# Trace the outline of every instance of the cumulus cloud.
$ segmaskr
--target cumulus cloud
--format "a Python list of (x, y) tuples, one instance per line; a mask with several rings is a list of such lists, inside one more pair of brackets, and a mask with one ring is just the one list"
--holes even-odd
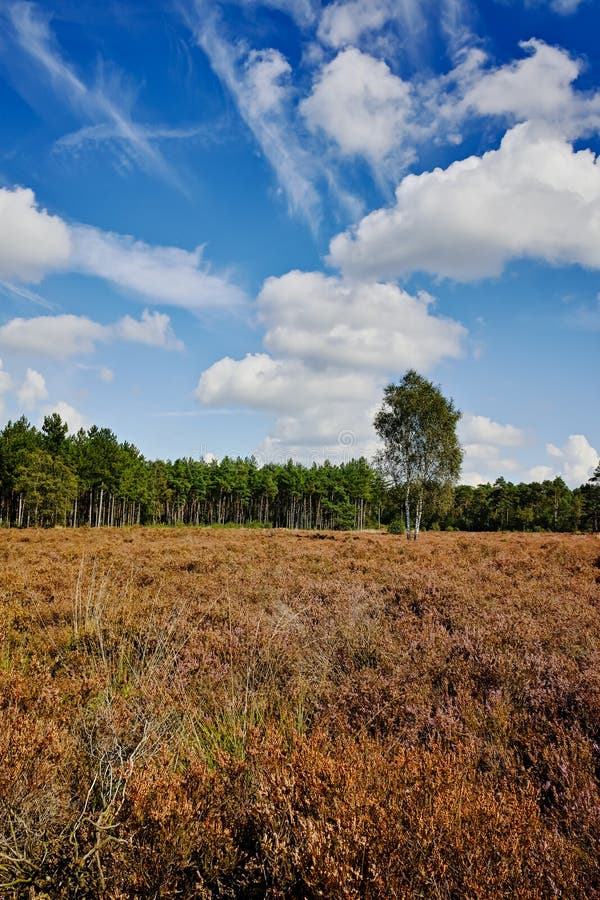
[(375, 377), (331, 370), (317, 371), (296, 360), (274, 360), (266, 354), (253, 354), (241, 360), (222, 359), (202, 373), (195, 394), (200, 402), (216, 406), (234, 404), (276, 415), (269, 433), (254, 451), (259, 461), (284, 461), (291, 457), (308, 464), (314, 460), (343, 460), (361, 455), (372, 456), (377, 445), (371, 422), (382, 390)]
[(209, 405), (240, 404), (251, 408), (277, 412), (296, 411), (328, 401), (332, 403), (349, 400), (363, 400), (370, 394), (368, 381), (356, 374), (332, 370), (312, 371), (300, 361), (275, 359), (264, 353), (248, 354), (241, 361), (226, 357), (215, 363), (201, 374), (194, 396), (201, 402)]
[(332, 239), (329, 261), (356, 278), (394, 278), (417, 270), (462, 281), (499, 275), (510, 259), (533, 258), (557, 264), (577, 263), (592, 268), (600, 268), (600, 166), (591, 150), (575, 151), (571, 144), (545, 128), (528, 124), (518, 125), (506, 134), (499, 149), (453, 163), (448, 168), (405, 177), (397, 189), (395, 205), (369, 214), (355, 228)]
[(527, 469), (527, 476), (529, 481), (542, 482), (551, 479), (554, 475), (554, 471), (552, 467), (544, 465), (537, 465)]
[(172, 350), (184, 350), (184, 343), (175, 337), (168, 315), (156, 312), (151, 313), (148, 309), (143, 311), (141, 319), (137, 320), (129, 316), (123, 317), (114, 327), (115, 334), (123, 340), (140, 343)]
[(314, 272), (293, 271), (281, 277), (267, 279), (258, 298), (260, 316), (267, 328), (264, 341), (266, 348), (275, 354), (302, 359), (316, 365), (345, 367), (351, 370), (363, 369), (380, 372), (401, 370), (412, 367), (424, 370), (445, 358), (461, 356), (466, 330), (457, 321), (434, 315), (432, 298), (427, 293), (414, 297), (392, 284), (368, 283), (346, 283), (341, 279)]
[(108, 339), (110, 333), (108, 328), (85, 317), (67, 314), (52, 316), (42, 316), (30, 318), (15, 318), (0, 327), (0, 347), (16, 352), (38, 354), (59, 359), (64, 359), (74, 355), (90, 353), (94, 351), (96, 342)]
[(288, 92), (288, 82), (291, 71), (290, 65), (281, 52), (272, 48), (250, 51), (246, 58), (244, 67), (246, 76), (245, 87), (248, 114), (252, 120), (269, 114), (281, 111), (285, 104)]
[(103, 325), (86, 317), (69, 314), (12, 319), (0, 327), (0, 347), (13, 352), (41, 355), (57, 359), (66, 359), (73, 356), (94, 353), (98, 342), (106, 342), (116, 339), (145, 344), (171, 350), (182, 350), (183, 344), (174, 336), (169, 317), (165, 314), (145, 310), (139, 321), (127, 315), (113, 324)]
[(528, 55), (524, 58), (487, 71), (481, 67), (486, 58), (480, 52), (472, 57), (474, 63), (457, 76), (458, 86), (463, 99), (446, 107), (445, 114), (460, 119), (470, 112), (483, 116), (499, 116), (518, 121), (543, 121), (550, 124), (566, 137), (574, 138), (597, 130), (600, 125), (600, 94), (576, 91), (573, 86), (583, 69), (582, 61), (571, 57), (566, 51), (549, 45), (539, 40), (532, 39), (519, 44)]
[(4, 394), (11, 390), (13, 386), (12, 378), (9, 374), (4, 368), (2, 359), (0, 359), (0, 395)]
[(460, 479), (460, 483), (467, 486), (476, 487), (482, 484), (490, 483), (490, 476), (484, 476), (481, 472), (468, 470), (462, 473)]
[(394, 5), (398, 11), (399, 2), (394, 3), (389, 0), (373, 0), (367, 4), (362, 0), (349, 0), (349, 2), (336, 2), (325, 7), (319, 24), (318, 35), (321, 41), (336, 48), (356, 43), (363, 33), (381, 29), (394, 14)]
[(202, 373), (195, 394), (200, 402), (215, 406), (236, 404), (277, 415), (272, 430), (256, 449), (254, 454), (262, 461), (286, 460), (291, 457), (309, 463), (315, 459), (339, 460), (363, 454), (371, 456), (376, 444), (372, 421), (380, 391), (376, 378), (333, 369), (314, 370), (298, 360), (276, 360), (265, 354), (249, 354), (242, 360), (222, 359)]
[[(574, 85), (583, 69), (583, 62), (561, 49), (534, 39), (520, 43), (525, 57), (495, 68), (482, 50), (460, 37), (463, 3), (450, 0), (443, 5), (442, 22), (456, 20), (450, 28), (453, 43), (463, 48), (457, 55), (457, 63), (449, 73), (427, 78), (418, 72), (408, 83), (393, 74), (376, 49), (369, 55), (354, 47), (346, 47), (331, 61), (325, 63), (315, 77), (311, 94), (300, 103), (299, 108), (310, 130), (326, 134), (343, 156), (363, 155), (371, 163), (378, 180), (395, 176), (417, 157), (421, 147), (427, 143), (461, 143), (463, 130), (482, 118), (498, 118), (510, 125), (525, 122), (543, 123), (565, 139), (571, 140), (600, 130), (600, 94), (575, 89)], [(336, 4), (325, 8), (324, 19), (338, 10)], [(380, 15), (380, 7), (368, 6), (368, 16)]]
[(432, 15), (440, 18), (443, 32), (450, 41), (455, 35), (454, 23), (463, 18), (464, 0), (337, 0), (324, 6), (318, 28), (318, 37), (322, 43), (336, 49), (354, 45), (366, 45), (390, 48), (397, 41), (402, 47), (405, 56), (415, 57), (421, 48), (424, 38), (428, 37)]
[(463, 415), (459, 424), (459, 432), (462, 440), (480, 445), (484, 445), (496, 447), (515, 447), (522, 446), (525, 441), (525, 435), (522, 430), (510, 424), (501, 424), (485, 416), (468, 414)]
[(477, 443), (467, 443), (463, 445), (464, 456), (468, 461), (475, 459), (481, 461), (486, 460), (497, 464), (499, 457), (499, 449), (495, 444)]
[(337, 143), (343, 154), (362, 154), (374, 162), (381, 160), (401, 143), (408, 118), (412, 110), (412, 101), (410, 84), (395, 76), (384, 61), (375, 59), (353, 47), (338, 54), (334, 60), (324, 66), (313, 86), (311, 95), (301, 103), (300, 108), (311, 130), (321, 129)]
[(64, 267), (68, 262), (71, 248), (68, 228), (59, 217), (51, 215), (45, 210), (37, 207), (34, 194), (30, 189), (19, 187), (12, 189), (0, 188), (0, 279), (15, 279), (30, 282), (39, 282), (44, 275), (51, 271)]
[[(464, 452), (465, 471), (461, 477), (461, 483), (472, 485), (494, 481), (499, 472), (515, 472), (519, 467), (519, 463), (513, 457), (504, 455), (509, 448), (513, 450), (524, 445), (526, 441), (526, 435), (522, 430), (510, 424), (502, 424), (486, 416), (465, 413), (458, 424), (458, 432)], [(487, 472), (486, 476), (481, 475), (480, 468)]]
[(374, 397), (373, 403), (368, 405), (345, 403), (331, 404), (325, 403), (308, 408), (298, 415), (284, 415), (278, 417), (270, 434), (260, 443), (255, 452), (260, 461), (283, 461), (293, 458), (308, 465), (315, 461), (341, 462), (361, 456), (372, 458), (378, 446), (373, 431), (372, 422), (376, 406)]
[(551, 443), (546, 445), (547, 452), (558, 461), (560, 468), (560, 473), (570, 486), (576, 486), (588, 480), (598, 463), (600, 455), (583, 434), (574, 434), (569, 436), (563, 446), (559, 447)]
[(81, 429), (87, 429), (90, 423), (85, 416), (72, 406), (64, 401), (60, 401), (55, 404), (50, 404), (43, 408), (41, 418), (42, 421), (45, 416), (57, 413), (67, 425), (70, 433), (75, 434)]
[(280, 278), (267, 279), (258, 298), (259, 317), (266, 327), (265, 346), (271, 353), (248, 354), (243, 360), (223, 358), (202, 373), (194, 395), (199, 402), (216, 406), (236, 405), (273, 413), (277, 417), (271, 432), (256, 451), (263, 458), (286, 458), (291, 455), (303, 459), (372, 454), (377, 440), (371, 423), (388, 373), (414, 366), (424, 369), (447, 357), (460, 356), (466, 331), (459, 323), (433, 315), (433, 299), (426, 294), (414, 298), (395, 285), (350, 283), (315, 272), (292, 271)]
[(17, 391), (17, 398), (22, 407), (29, 409), (35, 408), (43, 401), (47, 399), (48, 393), (45, 379), (43, 375), (34, 369), (27, 368), (25, 379)]
[(530, 56), (481, 75), (466, 93), (463, 102), (464, 106), (471, 107), (483, 115), (496, 115), (513, 114), (524, 119), (551, 116), (569, 106), (573, 98), (572, 84), (579, 75), (580, 64), (563, 51), (535, 39), (520, 43), (523, 49), (530, 51)]

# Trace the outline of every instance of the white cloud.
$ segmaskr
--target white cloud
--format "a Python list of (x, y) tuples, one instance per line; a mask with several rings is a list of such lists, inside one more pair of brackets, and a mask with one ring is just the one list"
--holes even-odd
[(502, 116), (517, 121), (542, 121), (552, 125), (565, 137), (573, 138), (599, 130), (600, 124), (600, 94), (577, 91), (572, 86), (583, 70), (583, 61), (574, 59), (562, 49), (548, 45), (542, 41), (532, 39), (519, 44), (529, 55), (522, 59), (485, 72), (481, 67), (486, 58), (480, 53), (472, 59), (475, 64), (455, 75), (462, 98), (458, 103), (450, 103), (443, 112), (446, 116), (460, 118), (472, 113), (484, 116)]
[(169, 316), (158, 312), (151, 313), (148, 309), (143, 311), (141, 319), (137, 320), (129, 316), (123, 317), (114, 327), (116, 335), (123, 340), (140, 343), (172, 350), (184, 350), (184, 343), (177, 339), (172, 329)]
[[(372, 422), (375, 411), (375, 403), (340, 403), (335, 404), (325, 403), (308, 408), (297, 415), (283, 415), (277, 419), (271, 432), (258, 446), (255, 453), (260, 461), (285, 461), (291, 457), (308, 465), (315, 461), (329, 460), (340, 462), (361, 456), (372, 458), (377, 448), (377, 442), (373, 433)], [(374, 389), (373, 400), (378, 390)]]
[(600, 268), (600, 166), (591, 150), (574, 151), (571, 144), (544, 128), (522, 123), (506, 134), (499, 149), (453, 163), (446, 169), (405, 177), (397, 189), (395, 206), (368, 214), (355, 228), (332, 239), (329, 261), (356, 278), (393, 278), (418, 270), (463, 281), (499, 275), (510, 259), (533, 258), (557, 264), (577, 263), (592, 268)]
[(290, 89), (286, 81), (291, 68), (278, 50), (249, 51), (241, 44), (232, 44), (221, 33), (215, 10), (207, 0), (196, 0), (196, 18), (191, 23), (198, 42), (206, 54), (214, 71), (233, 96), (239, 112), (273, 169), (280, 185), (287, 195), (290, 208), (293, 212), (300, 212), (311, 222), (317, 213), (319, 200), (313, 182), (318, 164), (304, 148), (296, 136), (296, 129), (290, 117), (289, 103), (284, 102)]
[(417, 63), (434, 24), (439, 21), (443, 35), (450, 44), (452, 52), (457, 44), (457, 33), (465, 30), (467, 0), (337, 0), (324, 6), (318, 28), (318, 38), (325, 45), (338, 49), (352, 45), (377, 49), (380, 55), (390, 55), (395, 52)]
[(15, 296), (21, 299), (25, 300), (34, 305), (39, 306), (48, 310), (56, 309), (55, 305), (51, 303), (38, 293), (25, 287), (22, 285), (5, 281), (0, 281), (0, 291), (6, 294)]
[(550, 443), (546, 445), (547, 452), (556, 459), (560, 461), (560, 473), (570, 486), (577, 486), (588, 480), (598, 463), (600, 455), (583, 434), (574, 434), (569, 436), (562, 447), (558, 447)]
[(193, 252), (174, 247), (164, 247), (146, 244), (131, 237), (102, 231), (88, 226), (74, 226), (71, 231), (73, 246), (71, 265), (75, 270), (107, 280), (121, 288), (132, 291), (154, 301), (196, 310), (210, 307), (225, 308), (244, 302), (244, 293), (223, 276), (212, 274), (202, 260), (202, 247), (197, 247)]
[(460, 484), (473, 487), (477, 487), (478, 485), (490, 483), (490, 476), (485, 476), (479, 472), (475, 471), (463, 471), (460, 477)]
[(67, 263), (70, 253), (70, 240), (68, 228), (59, 217), (51, 215), (44, 209), (38, 209), (33, 192), (29, 189), (18, 187), (12, 189), (0, 188), (0, 279), (14, 279), (37, 283), (48, 272), (62, 267)]
[(101, 380), (105, 383), (111, 383), (114, 379), (114, 372), (110, 368), (104, 367), (100, 370), (99, 376)]
[[(203, 259), (201, 246), (190, 252), (179, 248), (151, 245), (128, 236), (107, 232), (88, 226), (79, 225), (67, 226), (63, 220), (38, 209), (33, 191), (18, 187), (12, 190), (0, 187), (0, 280), (38, 281), (52, 270), (77, 271), (107, 280), (123, 289), (132, 291), (148, 300), (198, 310), (210, 307), (225, 308), (244, 303), (245, 296), (242, 290), (230, 282), (226, 276), (212, 273)], [(8, 289), (23, 293), (20, 289), (7, 285)]]
[(579, 305), (567, 318), (567, 322), (574, 327), (588, 331), (600, 331), (600, 295), (597, 295), (594, 303)]
[[(56, 149), (78, 150), (87, 144), (121, 141), (122, 136), (120, 129), (113, 124), (103, 124), (85, 126), (63, 136), (56, 141), (54, 145)], [(207, 138), (207, 130), (205, 125), (199, 125), (179, 128), (159, 125), (152, 126), (146, 125), (138, 125), (136, 130), (148, 140), (178, 140), (198, 138)]]
[(432, 298), (425, 294), (414, 297), (392, 284), (368, 283), (350, 283), (315, 272), (292, 271), (282, 277), (266, 279), (258, 299), (260, 315), (267, 328), (264, 342), (267, 349), (278, 355), (302, 359), (314, 365), (343, 367), (353, 371), (364, 369), (379, 372), (396, 371), (413, 367), (423, 371), (445, 358), (461, 356), (466, 331), (457, 321), (432, 315)]
[(469, 414), (463, 414), (459, 427), (460, 439), (480, 445), (491, 445), (495, 447), (515, 447), (522, 446), (525, 441), (525, 435), (522, 430), (510, 424), (501, 424), (485, 416)]
[(259, 317), (266, 326), (265, 345), (275, 356), (264, 353), (249, 354), (242, 360), (223, 358), (202, 373), (194, 395), (199, 402), (215, 406), (239, 405), (276, 414), (274, 427), (256, 451), (261, 458), (280, 459), (290, 456), (307, 461), (323, 457), (340, 458), (373, 453), (376, 443), (372, 421), (387, 373), (412, 366), (428, 367), (448, 356), (459, 356), (466, 331), (459, 323), (433, 316), (431, 296), (412, 297), (394, 285), (349, 283), (318, 273), (293, 271), (282, 277), (267, 279), (258, 298)]
[(446, 40), (449, 52), (452, 58), (459, 61), (464, 58), (466, 52), (478, 41), (473, 32), (473, 21), (476, 16), (476, 12), (470, 0), (441, 0), (439, 14), (441, 30)]
[(469, 461), (474, 459), (482, 461), (484, 460), (493, 462), (494, 464), (498, 462), (499, 453), (499, 449), (496, 445), (483, 443), (467, 443), (462, 445), (465, 457)]
[(8, 18), (12, 27), (12, 35), (20, 49), (27, 54), (42, 76), (41, 81), (44, 87), (50, 87), (60, 99), (82, 120), (102, 126), (109, 125), (111, 130), (111, 140), (117, 139), (127, 159), (183, 189), (182, 185), (176, 173), (148, 138), (143, 127), (137, 124), (131, 116), (132, 91), (128, 91), (121, 80), (100, 65), (96, 83), (90, 87), (78, 76), (72, 66), (64, 60), (49, 26), (50, 17), (33, 2), (16, 2), (8, 7)]
[(338, 54), (334, 60), (324, 66), (314, 84), (311, 95), (301, 103), (300, 108), (311, 130), (321, 129), (336, 142), (344, 155), (361, 154), (376, 162), (386, 156), (402, 142), (407, 121), (412, 109), (411, 89), (409, 84), (393, 74), (386, 63), (361, 52), (353, 47)]
[(332, 370), (312, 371), (299, 360), (275, 360), (266, 353), (248, 354), (241, 361), (226, 357), (215, 363), (201, 374), (195, 393), (196, 399), (208, 405), (239, 404), (252, 408), (276, 412), (301, 411), (311, 406), (350, 400), (363, 400), (370, 395), (370, 386), (367, 379), (355, 374)]
[(15, 318), (0, 327), (0, 347), (14, 352), (36, 354), (58, 359), (93, 353), (98, 342), (106, 342), (116, 339), (145, 344), (171, 350), (182, 350), (183, 344), (174, 336), (169, 317), (165, 314), (144, 310), (139, 321), (127, 315), (113, 324), (103, 325), (83, 316), (67, 314), (29, 318)]
[[(400, 12), (401, 0), (372, 0), (368, 2), (361, 0), (348, 0), (348, 2), (336, 2), (325, 7), (319, 24), (318, 35), (322, 42), (337, 48), (356, 43), (364, 33), (381, 29), (388, 21)], [(414, 3), (404, 4), (414, 9)]]
[(291, 73), (291, 66), (282, 54), (277, 50), (270, 48), (263, 50), (252, 50), (247, 55), (244, 66), (246, 76), (245, 81), (245, 92), (247, 103), (247, 112), (251, 120), (258, 119), (269, 114), (281, 111), (286, 102), (288, 91), (288, 86), (287, 82)]
[(511, 457), (501, 457), (501, 448), (492, 444), (484, 444), (468, 443), (463, 445), (464, 457), (464, 462), (468, 472), (472, 464), (483, 468), (488, 471), (487, 480), (493, 480), (501, 473), (514, 472), (519, 469), (519, 464), (517, 460)]
[(48, 393), (45, 379), (42, 374), (31, 368), (27, 368), (25, 380), (17, 391), (17, 398), (22, 407), (29, 409), (37, 407), (43, 401), (47, 399)]
[(543, 465), (536, 465), (527, 470), (527, 477), (529, 481), (541, 482), (552, 479), (554, 475), (554, 471), (552, 467)]
[(464, 96), (463, 105), (472, 108), (482, 115), (501, 115), (512, 114), (522, 119), (541, 118), (551, 118), (569, 106), (573, 99), (572, 83), (577, 79), (581, 66), (565, 52), (535, 39), (520, 43), (523, 49), (530, 52), (530, 56), (480, 75)]
[(12, 378), (9, 374), (4, 368), (2, 359), (0, 359), (0, 399), (2, 395), (12, 390), (13, 384)]
[(67, 314), (52, 316), (43, 316), (26, 319), (16, 317), (0, 327), (0, 347), (16, 352), (38, 354), (64, 360), (70, 356), (94, 352), (96, 341), (106, 340), (110, 335), (110, 329), (85, 317)]
[(41, 421), (45, 416), (57, 413), (63, 421), (67, 423), (69, 432), (75, 434), (81, 429), (86, 429), (90, 426), (87, 418), (72, 406), (64, 401), (60, 401), (55, 404), (48, 405), (42, 410)]
[(237, 0), (237, 2), (247, 6), (265, 6), (279, 10), (289, 15), (292, 19), (296, 21), (300, 27), (306, 27), (312, 24), (315, 18), (315, 7), (316, 3), (311, 0)]
[[(492, 481), (501, 473), (514, 472), (520, 468), (516, 459), (502, 455), (507, 449), (520, 447), (525, 444), (526, 436), (522, 430), (510, 424), (501, 424), (486, 416), (465, 413), (458, 424), (458, 432), (464, 452), (465, 473), (461, 477), (461, 483), (472, 485)], [(488, 473), (484, 477), (478, 469), (480, 468)], [(478, 470), (472, 470), (475, 465)]]
[(555, 12), (562, 15), (569, 15), (575, 13), (581, 4), (585, 2), (585, 0), (536, 0), (539, 3), (547, 2), (551, 9)]

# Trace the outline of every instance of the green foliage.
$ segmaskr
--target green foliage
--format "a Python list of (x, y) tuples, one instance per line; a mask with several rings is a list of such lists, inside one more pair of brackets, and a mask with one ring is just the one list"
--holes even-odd
[(461, 413), (455, 409), (453, 401), (445, 398), (437, 387), (413, 370), (409, 370), (398, 385), (392, 384), (385, 387), (383, 405), (374, 418), (374, 426), (383, 442), (383, 448), (378, 457), (378, 463), (382, 471), (391, 481), (393, 485), (402, 489), (404, 497), (407, 535), (411, 536), (411, 521), (415, 522), (413, 536), (417, 538), (427, 493), (444, 492), (458, 479), (462, 461), (462, 451), (455, 431)]
[[(225, 457), (219, 462), (184, 458), (173, 461), (147, 460), (133, 444), (119, 441), (111, 430), (94, 426), (70, 437), (59, 416), (47, 416), (40, 431), (23, 418), (7, 424), (0, 432), (0, 526), (64, 526), (199, 525), (336, 530), (376, 528), (387, 523), (391, 532), (398, 528), (399, 510), (406, 499), (408, 485), (388, 483), (381, 468), (373, 467), (363, 458), (335, 465), (327, 461), (307, 467), (290, 460), (283, 464), (258, 465), (256, 460)], [(598, 531), (600, 526), (600, 484), (594, 475), (588, 483), (571, 491), (561, 478), (530, 484), (513, 484), (500, 478), (493, 484), (453, 487), (450, 481), (421, 480), (412, 484), (412, 498), (422, 503), (422, 527), (475, 531), (523, 530), (572, 531)]]
[(405, 521), (401, 518), (397, 518), (388, 524), (388, 533), (398, 535), (398, 534), (403, 535), (406, 531)]
[(46, 450), (31, 450), (23, 453), (15, 474), (15, 491), (19, 493), (26, 504), (27, 516), (25, 524), (29, 524), (32, 517), (35, 524), (67, 524), (67, 520), (73, 501), (77, 494), (77, 477), (59, 457), (54, 457)]

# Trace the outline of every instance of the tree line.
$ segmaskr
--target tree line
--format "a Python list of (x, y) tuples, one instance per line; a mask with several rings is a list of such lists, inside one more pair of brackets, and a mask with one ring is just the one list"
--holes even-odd
[[(169, 461), (146, 459), (134, 445), (120, 441), (110, 429), (93, 426), (72, 436), (58, 414), (47, 416), (40, 430), (23, 417), (8, 422), (0, 434), (0, 527), (52, 526), (231, 525), (312, 529), (364, 529), (392, 523), (401, 531), (405, 494), (403, 485), (390, 486), (380, 468), (361, 458), (342, 463), (305, 466), (292, 461), (259, 465), (253, 457), (209, 461), (186, 458)], [(475, 487), (425, 484), (426, 502), (423, 507), (423, 525), (426, 529), (597, 531), (600, 523), (600, 470), (593, 481), (571, 491), (561, 478), (532, 484), (512, 484), (500, 478), (494, 483)]]

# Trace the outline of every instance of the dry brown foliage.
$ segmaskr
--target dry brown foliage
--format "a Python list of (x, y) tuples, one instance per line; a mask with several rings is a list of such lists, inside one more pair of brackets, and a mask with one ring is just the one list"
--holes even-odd
[(483, 898), (600, 897), (600, 543), (594, 536), (426, 534), (417, 545), (391, 535), (192, 530), (83, 530), (75, 531), (3, 531), (0, 536), (0, 895), (4, 897)]

